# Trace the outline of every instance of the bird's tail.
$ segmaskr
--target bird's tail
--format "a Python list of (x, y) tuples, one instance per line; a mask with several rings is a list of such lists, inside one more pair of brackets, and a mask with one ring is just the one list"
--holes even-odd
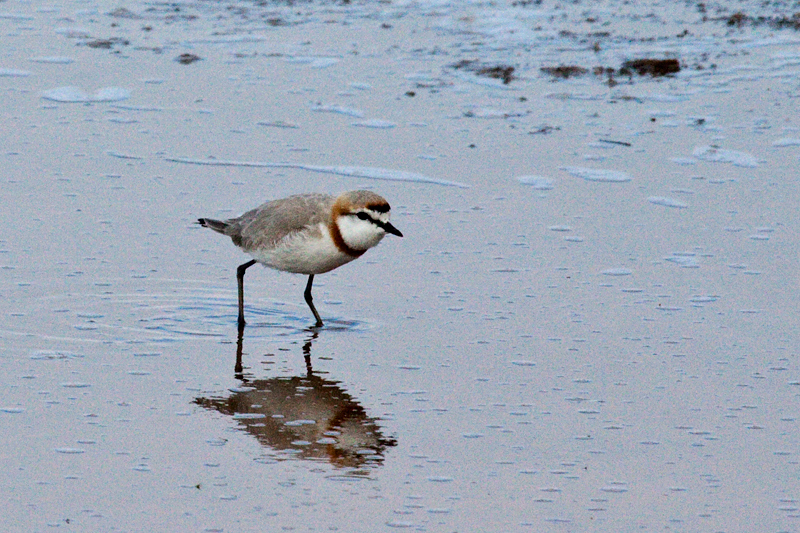
[(197, 223), (204, 227), (210, 228), (211, 229), (222, 234), (226, 234), (226, 230), (229, 226), (228, 222), (213, 219), (205, 218), (199, 218)]

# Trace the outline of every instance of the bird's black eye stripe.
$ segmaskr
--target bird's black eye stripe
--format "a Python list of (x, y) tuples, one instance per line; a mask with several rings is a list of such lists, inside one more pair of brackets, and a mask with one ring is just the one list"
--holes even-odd
[(386, 230), (386, 224), (380, 220), (373, 218), (369, 213), (364, 211), (359, 212), (354, 215), (361, 220), (368, 221), (381, 228)]
[(388, 203), (383, 203), (379, 204), (369, 205), (368, 207), (376, 212), (381, 213), (386, 213), (390, 211), (390, 207)]

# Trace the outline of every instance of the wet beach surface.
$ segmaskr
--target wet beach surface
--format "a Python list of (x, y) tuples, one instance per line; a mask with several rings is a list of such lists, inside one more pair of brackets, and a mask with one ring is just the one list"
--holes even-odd
[[(800, 37), (792, 4), (721, 3), (383, 2), (337, 4), (85, 2), (36, 3), (0, 2), (3, 146), (0, 254), (0, 391), (0, 506), (4, 531), (627, 531), (631, 530), (724, 531), (796, 531), (800, 529), (798, 253), (800, 178)], [(249, 259), (223, 237), (193, 224), (198, 217), (233, 217), (267, 200), (310, 191), (335, 193), (361, 187), (386, 196), (403, 239), (389, 237), (358, 261), (315, 279), (315, 303), (327, 326), (317, 331), (302, 296), (306, 278), (253, 267), (247, 272), (247, 328), (237, 336), (235, 267)]]

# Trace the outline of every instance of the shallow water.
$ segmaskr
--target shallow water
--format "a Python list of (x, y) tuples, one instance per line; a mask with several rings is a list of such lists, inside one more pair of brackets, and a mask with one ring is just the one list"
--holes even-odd
[[(727, 23), (734, 11), (723, 4), (553, 3), (414, 2), (322, 4), (113, 3), (77, 1), (46, 5), (9, 1), (0, 5), (3, 164), (0, 296), (5, 303), (0, 326), (0, 509), (5, 531), (390, 531), (611, 531), (620, 530), (797, 531), (800, 518), (798, 321), (797, 208), (800, 185), (800, 32), (757, 17), (792, 16), (791, 6), (736, 4), (746, 16), (741, 25)], [(327, 326), (316, 333), (302, 297), (305, 278), (260, 269), (247, 271), (247, 329), (237, 337), (235, 267), (248, 259), (224, 239), (193, 224), (199, 216), (231, 217), (273, 198), (306, 191), (337, 192), (368, 187), (386, 196), (403, 239), (388, 238), (362, 259), (315, 280), (315, 302)], [(639, 58), (677, 57), (685, 67), (673, 77), (593, 75), (592, 70)], [(575, 64), (589, 73), (557, 80), (539, 68)], [(513, 65), (509, 82), (488, 75)]]

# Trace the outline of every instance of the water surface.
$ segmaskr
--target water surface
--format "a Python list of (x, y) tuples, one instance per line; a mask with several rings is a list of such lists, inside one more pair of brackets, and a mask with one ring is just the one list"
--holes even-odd
[[(791, 4), (719, 3), (690, 4), (509, 2), (248, 3), (57, 2), (46, 6), (11, 0), (0, 5), (3, 164), (0, 296), (3, 301), (0, 364), (0, 513), (4, 531), (394, 531), (687, 531), (798, 531), (798, 266), (800, 35), (790, 24)], [(387, 239), (360, 260), (315, 280), (315, 302), (327, 326), (316, 332), (302, 296), (305, 279), (261, 269), (248, 270), (247, 329), (237, 336), (235, 267), (248, 259), (227, 240), (192, 223), (199, 217), (234, 217), (266, 200), (306, 191), (373, 189), (388, 198), (403, 239)], [(619, 73), (625, 60), (678, 58), (682, 71), (664, 78)], [(579, 66), (585, 74), (557, 79), (541, 67)]]

